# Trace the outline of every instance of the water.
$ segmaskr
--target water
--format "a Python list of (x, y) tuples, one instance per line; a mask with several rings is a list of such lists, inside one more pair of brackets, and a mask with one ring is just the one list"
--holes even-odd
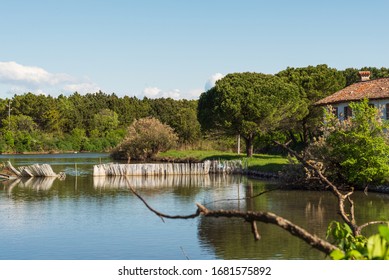
[[(326, 259), (324, 255), (298, 239), (274, 225), (258, 224), (261, 237), (260, 241), (254, 241), (249, 224), (238, 220), (222, 218), (199, 218), (187, 220), (162, 220), (150, 211), (127, 188), (128, 184), (133, 185), (152, 207), (159, 211), (169, 214), (190, 214), (196, 211), (195, 202), (201, 202), (211, 209), (231, 209), (271, 211), (290, 220), (323, 238), (330, 220), (338, 219), (335, 197), (330, 192), (290, 191), (275, 190), (253, 199), (236, 199), (254, 195), (262, 191), (277, 188), (275, 183), (252, 180), (238, 176), (173, 176), (159, 179), (136, 177), (126, 180), (122, 178), (95, 178), (91, 176), (93, 164), (104, 163), (110, 161), (106, 154), (62, 154), (60, 155), (0, 155), (0, 161), (10, 160), (14, 166), (27, 165), (35, 163), (49, 163), (55, 172), (64, 171), (67, 175), (66, 180), (52, 179), (25, 179), (17, 181), (0, 183), (0, 259), (36, 259), (40, 260), (57, 259), (113, 259), (142, 259), (146, 260), (199, 259)], [(354, 194), (357, 221), (361, 223), (373, 219), (389, 219), (389, 195), (369, 193), (367, 197), (361, 193)]]

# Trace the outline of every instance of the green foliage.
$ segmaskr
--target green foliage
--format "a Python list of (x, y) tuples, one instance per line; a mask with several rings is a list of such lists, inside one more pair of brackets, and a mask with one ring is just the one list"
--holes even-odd
[(200, 125), (197, 119), (197, 101), (179, 100), (177, 101), (170, 98), (157, 98), (159, 99), (149, 100), (149, 102), (151, 109), (151, 116), (152, 116), (158, 119), (162, 122), (170, 126), (177, 134), (181, 143), (185, 144), (189, 144), (194, 142), (200, 138)]
[(157, 119), (149, 117), (137, 120), (129, 127), (126, 138), (112, 151), (111, 155), (115, 158), (119, 158), (143, 160), (149, 159), (155, 156), (159, 152), (168, 150), (176, 145), (178, 138), (171, 127), (162, 123)]
[(354, 236), (350, 227), (346, 224), (333, 221), (330, 224), (327, 230), (327, 238), (332, 238), (335, 245), (339, 247), (339, 250), (332, 251), (330, 255), (332, 259), (338, 260), (342, 259), (361, 260), (366, 259), (375, 260), (382, 259), (389, 260), (389, 227), (382, 225), (378, 227), (378, 233), (369, 237), (359, 236)]
[(346, 85), (344, 86), (348, 86), (350, 85), (360, 81), (359, 72), (360, 71), (370, 71), (371, 75), (370, 74), (370, 79), (374, 79), (386, 77), (389, 77), (389, 68), (387, 68), (383, 67), (379, 69), (375, 67), (363, 67), (359, 69), (352, 68), (348, 68), (339, 72), (344, 76), (346, 80)]
[[(124, 138), (126, 128), (136, 119), (153, 116), (172, 127), (179, 136), (179, 142), (184, 145), (190, 145), (200, 139), (200, 126), (197, 120), (197, 101), (175, 100), (169, 98), (151, 99), (145, 98), (141, 100), (135, 97), (124, 97), (120, 98), (114, 94), (109, 95), (102, 92), (90, 93), (82, 95), (77, 92), (69, 96), (60, 95), (56, 98), (50, 96), (27, 93), (23, 95), (16, 95), (10, 100), (0, 100), (0, 114), (1, 152), (50, 151), (72, 151), (76, 150), (89, 151), (107, 151), (118, 145)], [(8, 111), (8, 104), (11, 104), (11, 112)]]
[(366, 252), (366, 246), (367, 238), (363, 236), (354, 236), (352, 231), (350, 227), (345, 223), (340, 223), (333, 220), (328, 227), (326, 237), (329, 238), (331, 237), (334, 241), (335, 245), (339, 247), (341, 250), (336, 250), (331, 253), (331, 257), (334, 259), (361, 259)]
[(117, 128), (119, 124), (118, 116), (117, 113), (109, 109), (106, 108), (101, 110), (97, 113), (93, 115), (93, 120), (91, 128), (95, 131), (95, 134), (97, 130), (101, 136), (105, 136), (108, 132)]
[(352, 103), (350, 106), (353, 110), (353, 117), (346, 120), (341, 121), (332, 113), (332, 109), (327, 111), (323, 129), (323, 136), (313, 143), (308, 150), (314, 159), (322, 162), (325, 167), (325, 174), (335, 181), (363, 187), (369, 184), (376, 184), (381, 183), (389, 177), (389, 150), (387, 130), (388, 128), (386, 123), (381, 120), (379, 109), (369, 106), (367, 99), (361, 102)]
[(240, 135), (246, 141), (246, 152), (249, 157), (253, 152), (253, 141), (255, 137), (273, 130), (277, 128), (283, 120), (293, 115), (300, 108), (299, 97), (299, 91), (297, 87), (288, 83), (277, 77), (258, 73), (239, 73), (229, 74), (222, 79), (216, 82), (215, 86), (200, 96), (198, 108), (198, 117), (203, 129), (216, 129), (230, 135)]
[(300, 103), (303, 104), (290, 121), (283, 123), (282, 130), (288, 133), (291, 138), (295, 143), (298, 141), (296, 136), (300, 136), (300, 140), (306, 145), (312, 140), (313, 136), (319, 134), (317, 129), (322, 119), (322, 110), (314, 105), (315, 102), (341, 89), (345, 86), (345, 79), (342, 73), (333, 68), (329, 68), (326, 64), (321, 65), (304, 67), (300, 68), (288, 68), (278, 73), (277, 76), (299, 87), (300, 93)]

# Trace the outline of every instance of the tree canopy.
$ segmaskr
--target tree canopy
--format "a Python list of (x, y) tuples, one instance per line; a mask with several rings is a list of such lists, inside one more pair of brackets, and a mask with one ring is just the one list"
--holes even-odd
[(239, 135), (246, 141), (246, 150), (247, 156), (252, 156), (253, 152), (253, 142), (255, 137), (275, 129), (285, 120), (300, 109), (300, 94), (297, 86), (290, 84), (275, 76), (258, 73), (244, 72), (246, 73), (233, 73), (216, 82), (215, 86), (200, 96), (198, 108), (198, 115), (199, 121), (204, 129), (214, 129), (221, 130), (230, 135)]
[(320, 65), (297, 68), (288, 68), (278, 73), (277, 76), (282, 78), (286, 81), (299, 87), (301, 94), (300, 102), (305, 104), (304, 108), (307, 109), (299, 112), (292, 121), (282, 128), (290, 135), (290, 136), (294, 142), (298, 142), (297, 138), (306, 145), (310, 142), (317, 133), (317, 127), (319, 127), (323, 116), (321, 108), (319, 108), (313, 105), (315, 102), (327, 96), (332, 94), (345, 87), (345, 79), (341, 72), (324, 64)]

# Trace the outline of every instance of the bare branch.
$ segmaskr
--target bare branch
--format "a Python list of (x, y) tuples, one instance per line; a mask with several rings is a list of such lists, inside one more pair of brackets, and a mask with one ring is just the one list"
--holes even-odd
[(219, 202), (232, 201), (237, 201), (241, 200), (252, 199), (260, 196), (269, 192), (276, 191), (274, 190), (279, 190), (282, 188), (274, 188), (276, 189), (266, 190), (261, 192), (255, 195), (247, 197), (240, 198), (228, 199), (224, 199), (216, 200), (209, 202), (203, 204), (206, 205), (207, 205)]
[(313, 247), (327, 254), (331, 253), (334, 250), (339, 249), (339, 248), (323, 239), (320, 238), (308, 232), (304, 229), (296, 225), (288, 220), (281, 217), (273, 213), (269, 212), (253, 212), (251, 211), (243, 212), (232, 210), (210, 210), (201, 204), (197, 204), (198, 208), (202, 214), (206, 217), (220, 217), (235, 218), (239, 218), (243, 219), (247, 221), (256, 221), (273, 224), (279, 226), (293, 235), (303, 240)]
[(145, 205), (148, 209), (159, 217), (160, 217), (163, 222), (164, 222), (163, 218), (174, 219), (192, 219), (199, 216), (201, 211), (197, 210), (196, 213), (184, 216), (180, 215), (168, 215), (160, 212), (152, 208), (143, 198), (143, 197), (138, 194), (130, 184), (129, 187), (128, 185), (129, 188), (135, 196), (137, 196)]
[(371, 225), (380, 224), (385, 224), (389, 226), (389, 222), (387, 221), (372, 221), (368, 222), (359, 226), (357, 229), (357, 235), (361, 235), (362, 230), (366, 227)]

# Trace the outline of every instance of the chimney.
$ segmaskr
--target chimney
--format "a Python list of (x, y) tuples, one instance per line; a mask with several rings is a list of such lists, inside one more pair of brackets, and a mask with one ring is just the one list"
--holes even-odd
[(360, 81), (366, 81), (370, 80), (370, 71), (359, 71)]

